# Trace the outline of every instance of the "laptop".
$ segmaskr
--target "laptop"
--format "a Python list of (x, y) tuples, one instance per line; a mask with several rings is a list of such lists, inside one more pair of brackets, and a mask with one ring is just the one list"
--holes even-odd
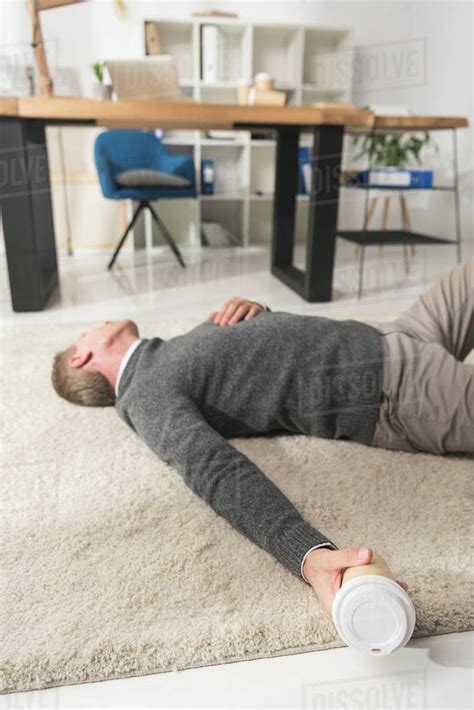
[(106, 60), (105, 64), (110, 76), (117, 99), (178, 101), (183, 98), (179, 85), (177, 69), (175, 60), (169, 55), (158, 55), (138, 59)]

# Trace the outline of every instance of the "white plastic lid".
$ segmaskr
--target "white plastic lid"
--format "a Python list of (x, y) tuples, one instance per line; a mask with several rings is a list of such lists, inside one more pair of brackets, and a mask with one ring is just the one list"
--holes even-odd
[(274, 78), (273, 77), (270, 73), (264, 72), (260, 72), (256, 74), (255, 75), (254, 80), (271, 80)]
[(386, 655), (404, 646), (412, 636), (416, 618), (415, 608), (409, 596), (397, 582), (379, 575), (363, 575), (355, 578), (343, 585), (337, 592), (333, 603), (332, 612), (334, 622), (339, 635), (346, 644), (363, 652), (376, 655)]

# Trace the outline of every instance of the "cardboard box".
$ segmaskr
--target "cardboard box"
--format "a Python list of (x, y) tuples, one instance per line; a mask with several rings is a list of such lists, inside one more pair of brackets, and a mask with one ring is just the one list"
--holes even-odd
[(254, 105), (279, 106), (284, 106), (286, 102), (286, 93), (282, 91), (266, 91), (257, 89), (255, 92)]

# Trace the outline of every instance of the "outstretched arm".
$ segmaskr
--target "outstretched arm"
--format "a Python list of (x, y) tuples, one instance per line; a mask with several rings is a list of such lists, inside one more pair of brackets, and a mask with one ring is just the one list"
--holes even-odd
[(324, 609), (330, 615), (334, 597), (341, 583), (345, 568), (368, 563), (373, 552), (369, 549), (352, 548), (341, 550), (325, 536), (306, 522), (294, 506), (279, 489), (250, 459), (236, 449), (208, 424), (192, 400), (178, 392), (170, 389), (160, 394), (158, 409), (155, 398), (145, 392), (128, 413), (136, 431), (153, 451), (178, 470), (188, 486), (236, 529), (256, 544), (271, 554), (291, 572), (312, 587)]
[(278, 488), (249, 458), (239, 451), (209, 425), (192, 400), (170, 388), (166, 393), (160, 392), (158, 409), (154, 398), (148, 401), (146, 393), (128, 413), (136, 431), (153, 451), (179, 471), (188, 486), (236, 529), (273, 556), (295, 575), (302, 579), (302, 563), (306, 553), (315, 546), (324, 546), (338, 549), (331, 541), (307, 523), (293, 505)]

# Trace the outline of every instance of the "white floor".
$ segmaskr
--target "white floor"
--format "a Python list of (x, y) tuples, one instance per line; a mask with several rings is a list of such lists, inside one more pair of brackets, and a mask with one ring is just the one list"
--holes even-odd
[(366, 658), (347, 648), (278, 657), (105, 682), (77, 685), (3, 696), (2, 708), (20, 709), (25, 708), (156, 708), (215, 708), (221, 710), (225, 708), (289, 708), (303, 710), (402, 710), (469, 709), (473, 708), (472, 657), (474, 633), (462, 633), (415, 640), (392, 656)]
[[(165, 251), (149, 259), (122, 254), (114, 273), (106, 272), (107, 255), (62, 257), (60, 261), (61, 291), (44, 312), (15, 314), (11, 310), (4, 257), (0, 263), (0, 317), (3, 324), (21, 324), (101, 322), (105, 319), (131, 317), (139, 323), (154, 319), (171, 319), (203, 316), (231, 296), (240, 295), (267, 302), (273, 310), (373, 320), (395, 317), (438, 277), (456, 264), (453, 247), (419, 248), (411, 259), (409, 275), (405, 275), (401, 248), (367, 249), (364, 296), (357, 300), (358, 260), (351, 245), (340, 242), (338, 249), (334, 301), (326, 304), (308, 304), (269, 274), (269, 251), (257, 248), (238, 250), (210, 250), (185, 254), (189, 267), (183, 271)], [(474, 633), (462, 633), (416, 640), (391, 657), (367, 659), (346, 648), (91, 684), (86, 684), (4, 696), (1, 702), (2, 708), (274, 708), (296, 708), (316, 710), (403, 708), (472, 708), (474, 703), (472, 666)], [(464, 249), (466, 258), (473, 253), (473, 247)]]
[[(49, 323), (99, 321), (104, 318), (169, 319), (202, 316), (231, 296), (240, 295), (267, 302), (273, 310), (287, 310), (291, 312), (343, 317), (348, 313), (362, 319), (374, 319), (395, 315), (405, 308), (436, 279), (457, 264), (455, 250), (452, 246), (431, 248), (418, 247), (415, 256), (411, 257), (409, 275), (405, 274), (402, 247), (366, 248), (363, 297), (358, 301), (359, 258), (352, 244), (338, 240), (333, 299), (331, 303), (308, 304), (270, 274), (268, 249), (262, 247), (210, 249), (184, 253), (188, 268), (182, 269), (167, 249), (147, 259), (144, 254), (121, 254), (112, 272), (105, 270), (110, 254), (62, 256), (59, 265), (61, 286), (44, 311), (35, 313), (12, 313), (5, 260), (0, 254), (0, 320), (4, 323)], [(474, 240), (465, 243), (463, 254), (466, 259), (474, 254)], [(296, 263), (300, 265), (304, 255), (298, 250)]]

